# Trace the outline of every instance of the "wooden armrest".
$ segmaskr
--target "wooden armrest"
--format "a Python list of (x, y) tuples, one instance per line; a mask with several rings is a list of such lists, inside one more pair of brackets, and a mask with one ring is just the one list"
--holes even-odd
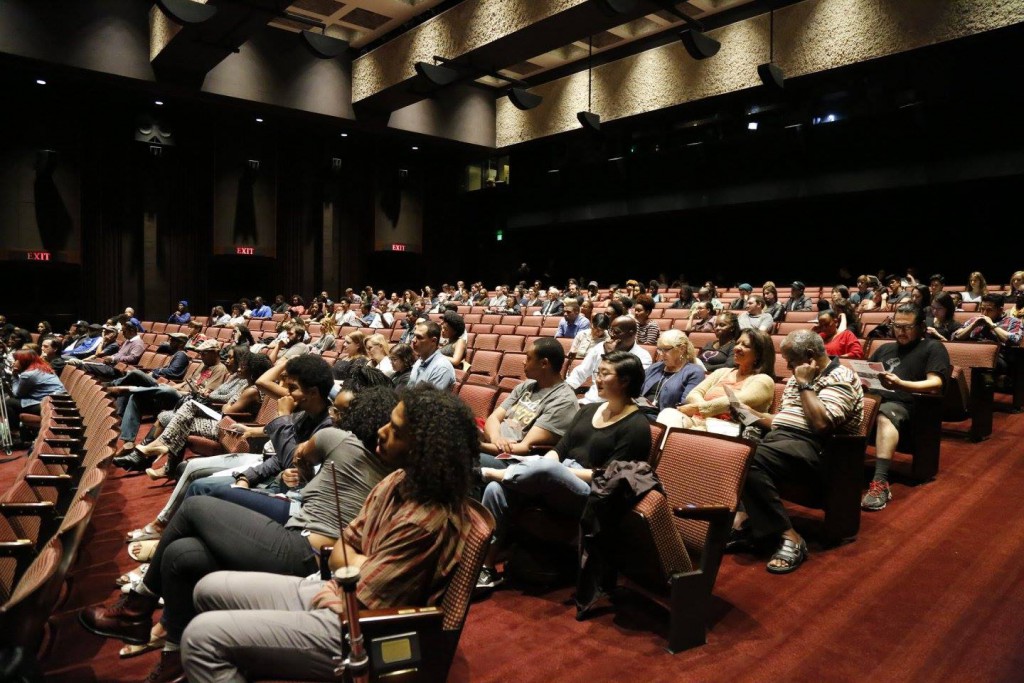
[(29, 553), (34, 549), (34, 545), (32, 541), (28, 539), (16, 539), (18, 540), (0, 542), (0, 556), (12, 556), (16, 554), (24, 554)]
[(72, 477), (65, 473), (53, 475), (29, 474), (25, 475), (25, 479), (28, 484), (34, 486), (65, 486), (70, 485), (72, 481)]
[(0, 509), (8, 514), (21, 515), (36, 515), (41, 513), (54, 511), (55, 503), (51, 501), (39, 501), (37, 502), (25, 502), (21, 503), (15, 502), (0, 502)]
[(680, 507), (673, 508), (673, 513), (677, 518), (686, 519), (708, 521), (717, 521), (723, 519), (729, 519), (734, 513), (728, 506), (720, 505), (708, 505), (700, 506), (691, 504)]
[(53, 419), (62, 423), (83, 423), (83, 418), (79, 415), (53, 415)]
[(37, 457), (45, 463), (72, 465), (77, 465), (80, 461), (80, 456), (73, 454), (39, 454)]
[(60, 425), (54, 425), (50, 427), (50, 431), (55, 434), (62, 435), (71, 435), (84, 432), (84, 427), (80, 426)]

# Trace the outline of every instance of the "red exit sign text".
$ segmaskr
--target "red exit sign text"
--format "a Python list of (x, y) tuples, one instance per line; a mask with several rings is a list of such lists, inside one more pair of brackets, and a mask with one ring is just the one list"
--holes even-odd
[(51, 253), (43, 251), (41, 252), (27, 252), (27, 260), (40, 261), (51, 261)]
[(255, 255), (255, 247), (236, 247), (236, 255)]
[(406, 251), (406, 244), (394, 243), (391, 246), (391, 250), (395, 252), (402, 252)]

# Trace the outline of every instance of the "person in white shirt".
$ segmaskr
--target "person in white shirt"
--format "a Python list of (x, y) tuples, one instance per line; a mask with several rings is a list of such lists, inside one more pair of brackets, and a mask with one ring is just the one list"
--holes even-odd
[[(649, 353), (636, 343), (637, 325), (635, 320), (627, 316), (620, 316), (613, 321), (609, 332), (611, 339), (607, 342), (592, 347), (583, 362), (569, 373), (566, 382), (572, 389), (578, 391), (588, 378), (593, 378), (602, 360), (602, 356), (613, 351), (626, 351), (639, 358), (645, 372), (652, 365), (652, 359)], [(583, 405), (591, 403), (602, 402), (594, 381), (587, 392), (579, 401)]]

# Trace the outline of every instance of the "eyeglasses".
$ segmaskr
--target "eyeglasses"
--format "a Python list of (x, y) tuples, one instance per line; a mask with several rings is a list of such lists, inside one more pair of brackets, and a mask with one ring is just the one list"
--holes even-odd
[(896, 330), (906, 331), (914, 329), (916, 327), (916, 323), (893, 323), (892, 327)]

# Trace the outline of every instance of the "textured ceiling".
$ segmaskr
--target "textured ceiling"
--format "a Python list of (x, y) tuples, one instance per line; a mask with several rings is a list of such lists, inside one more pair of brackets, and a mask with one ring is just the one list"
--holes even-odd
[[(353, 48), (359, 49), (399, 26), (410, 19), (439, 4), (443, 0), (295, 0), (287, 10), (290, 14), (303, 17), (324, 24), (328, 35), (348, 40)], [(296, 31), (312, 28), (302, 22), (281, 18), (271, 22), (271, 26), (290, 31)]]

